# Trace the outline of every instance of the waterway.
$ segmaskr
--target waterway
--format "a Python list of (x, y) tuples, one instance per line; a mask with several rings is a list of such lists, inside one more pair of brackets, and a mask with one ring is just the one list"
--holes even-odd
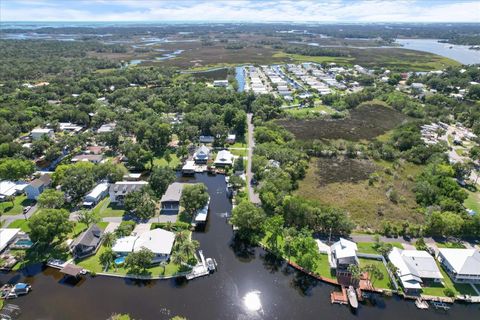
[(18, 273), (0, 274), (0, 282), (27, 282), (32, 284), (33, 291), (26, 296), (10, 301), (23, 309), (21, 319), (105, 319), (113, 313), (129, 313), (136, 319), (169, 319), (175, 315), (181, 315), (190, 319), (336, 319), (387, 319), (391, 320), (420, 319), (424, 320), (443, 319), (476, 319), (480, 313), (480, 306), (456, 304), (447, 312), (431, 310), (419, 311), (411, 301), (407, 302), (397, 297), (378, 297), (377, 305), (361, 304), (356, 314), (347, 307), (330, 303), (330, 292), (336, 288), (295, 271), (274, 259), (261, 249), (245, 247), (232, 241), (233, 233), (224, 216), (231, 211), (232, 206), (226, 195), (224, 176), (209, 176), (199, 173), (189, 182), (205, 182), (212, 198), (208, 225), (204, 232), (196, 232), (193, 237), (199, 241), (206, 257), (214, 257), (218, 263), (218, 271), (210, 276), (187, 282), (183, 280), (137, 281), (99, 276), (92, 278), (88, 276), (77, 284), (65, 282), (57, 271), (49, 268), (32, 267)]
[(455, 45), (446, 43), (442, 43), (438, 42), (438, 39), (397, 39), (396, 42), (404, 47), (402, 48), (415, 50), (428, 52), (443, 56), (457, 61), (463, 64), (473, 64), (480, 63), (480, 50), (475, 50), (469, 49), (469, 46), (461, 45)]
[(238, 86), (237, 92), (243, 92), (245, 87), (246, 80), (245, 79), (245, 70), (244, 66), (237, 66), (235, 69), (235, 76)]

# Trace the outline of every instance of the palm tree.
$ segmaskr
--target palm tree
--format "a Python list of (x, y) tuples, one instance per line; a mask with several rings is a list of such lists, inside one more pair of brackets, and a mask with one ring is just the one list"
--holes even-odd
[(104, 242), (103, 242), (106, 247), (112, 247), (116, 240), (116, 236), (115, 233), (111, 232), (108, 232), (104, 234)]
[(360, 281), (362, 271), (361, 270), (359, 266), (355, 264), (352, 264), (348, 266), (347, 270), (350, 274), (352, 282), (356, 282)]
[(195, 255), (195, 253), (199, 246), (199, 242), (195, 240), (191, 241), (189, 241), (184, 243), (179, 247), (179, 251), (188, 258)]
[(190, 237), (189, 233), (186, 231), (181, 231), (177, 233), (176, 236), (175, 240), (176, 240), (175, 246), (177, 247), (181, 247), (182, 245), (183, 244), (189, 241)]
[(172, 263), (173, 263), (180, 266), (184, 264), (186, 260), (186, 258), (183, 254), (183, 253), (177, 251), (172, 254), (170, 259)]

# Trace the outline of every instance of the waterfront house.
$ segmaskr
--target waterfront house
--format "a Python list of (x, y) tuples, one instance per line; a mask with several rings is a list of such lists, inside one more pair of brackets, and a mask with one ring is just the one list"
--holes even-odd
[(443, 278), (434, 258), (426, 251), (416, 250), (404, 250), (394, 247), (387, 257), (393, 265), (397, 268), (397, 275), (406, 293), (417, 293), (423, 288), (421, 287), (427, 285), (430, 283), (439, 283)]
[(91, 208), (93, 207), (108, 194), (109, 188), (109, 184), (107, 183), (100, 183), (87, 194), (84, 198), (83, 206)]
[(193, 176), (195, 173), (195, 162), (193, 161), (186, 161), (185, 165), (182, 168), (182, 175), (187, 176)]
[(116, 203), (122, 205), (125, 197), (128, 193), (142, 189), (145, 186), (149, 183), (145, 181), (119, 181), (114, 184), (111, 184), (109, 188), (109, 194), (111, 203)]
[(51, 185), (51, 179), (49, 175), (45, 174), (30, 182), (24, 189), (28, 199), (35, 200), (36, 200), (39, 195), (47, 188)]
[(221, 167), (230, 166), (233, 164), (233, 160), (234, 158), (230, 151), (226, 150), (220, 150), (217, 155), (214, 163), (216, 167)]
[(204, 145), (202, 145), (196, 150), (193, 156), (194, 162), (197, 164), (206, 164), (208, 161), (210, 154), (210, 148), (209, 148)]
[(34, 140), (39, 140), (43, 138), (44, 137), (53, 138), (54, 134), (54, 133), (53, 129), (47, 128), (34, 128), (30, 133), (31, 138)]
[(344, 238), (340, 238), (339, 241), (335, 242), (330, 248), (331, 253), (329, 262), (331, 269), (336, 269), (337, 273), (342, 272), (346, 272), (349, 265), (358, 265), (357, 249), (357, 244)]
[(476, 249), (460, 249), (440, 248), (438, 254), (437, 259), (444, 267), (453, 281), (460, 283), (464, 282), (471, 283), (480, 283), (480, 251)]
[(96, 253), (102, 241), (103, 232), (98, 226), (94, 224), (94, 225), (90, 226), (87, 230), (82, 233), (71, 243), (70, 248), (75, 258), (80, 259), (92, 255)]
[(161, 208), (162, 212), (164, 212), (175, 213), (179, 211), (180, 207), (180, 201), (184, 184), (176, 182), (169, 185), (165, 193), (162, 197), (160, 203), (161, 201)]
[(158, 228), (156, 229), (150, 230), (138, 235), (129, 236), (118, 239), (112, 247), (112, 250), (117, 254), (121, 256), (125, 256), (132, 252), (137, 252), (144, 248), (154, 252), (154, 257), (151, 263), (158, 263), (162, 261), (168, 261), (175, 241), (175, 233)]
[(21, 231), (21, 229), (17, 228), (0, 228), (0, 253), (2, 252), (11, 244), (16, 240)]

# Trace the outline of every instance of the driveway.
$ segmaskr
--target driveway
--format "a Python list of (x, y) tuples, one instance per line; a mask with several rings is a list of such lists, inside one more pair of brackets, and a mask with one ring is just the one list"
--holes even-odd
[(38, 205), (36, 204), (30, 208), (31, 209), (27, 211), (25, 215), (24, 214), (12, 215), (3, 215), (0, 219), (3, 225), (3, 227), (7, 227), (9, 225), (14, 221), (19, 220), (24, 220), (28, 219), (37, 211), (38, 207)]

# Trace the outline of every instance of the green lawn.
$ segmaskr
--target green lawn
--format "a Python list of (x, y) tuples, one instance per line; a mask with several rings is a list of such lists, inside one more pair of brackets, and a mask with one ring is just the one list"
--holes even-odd
[(110, 199), (109, 196), (98, 203), (96, 207), (93, 210), (97, 216), (101, 218), (104, 217), (120, 217), (124, 215), (125, 211), (123, 207), (115, 204), (110, 203)]
[[(358, 252), (362, 253), (373, 254), (379, 254), (379, 252), (374, 249), (374, 247), (375, 243), (371, 242), (359, 242), (358, 244), (357, 242)], [(389, 243), (394, 247), (398, 247), (396, 248), (404, 249), (401, 243), (397, 242), (391, 242), (393, 243)]]
[(332, 114), (336, 112), (336, 111), (329, 107), (324, 105), (320, 105), (310, 108), (297, 108), (285, 109), (286, 113), (293, 116), (297, 118), (308, 118), (308, 117), (320, 115), (321, 113)]
[(359, 258), (360, 267), (363, 267), (367, 265), (376, 265), (382, 273), (383, 275), (383, 279), (374, 279), (373, 284), (374, 288), (389, 289), (393, 289), (387, 270), (382, 261), (373, 259)]
[(456, 295), (477, 295), (474, 289), (468, 284), (457, 284), (452, 281), (448, 275), (443, 269), (440, 264), (439, 265), (437, 261), (437, 264), (442, 274), (443, 278), (443, 284), (439, 283), (436, 283), (428, 287), (422, 288), (422, 294), (426, 295), (439, 296), (445, 296), (444, 290), (447, 288), (452, 288)]
[(36, 202), (33, 200), (27, 199), (26, 195), (18, 195), (20, 196), (16, 196), (13, 202), (9, 201), (1, 202), (0, 205), (0, 212), (4, 215), (15, 215), (22, 214), (23, 212), (23, 208), (26, 206), (30, 206), (34, 204)]
[(436, 242), (437, 247), (442, 248), (456, 248), (463, 249), (466, 247), (461, 243), (455, 242), (451, 242), (445, 241), (447, 242)]
[[(170, 154), (171, 158), (170, 162), (168, 162), (162, 157), (156, 157), (153, 161), (154, 166), (165, 167), (169, 167), (173, 169), (175, 169), (181, 164), (181, 160), (178, 158), (176, 154)], [(149, 167), (149, 165), (146, 166)]]
[(467, 191), (468, 193), (468, 198), (465, 200), (464, 205), (467, 208), (473, 210), (478, 213), (480, 213), (480, 192), (475, 192)]
[(246, 148), (248, 147), (246, 142), (244, 141), (238, 141), (233, 144), (229, 146), (231, 147), (234, 148)]
[[(99, 258), (100, 254), (106, 250), (106, 247), (102, 246), (98, 251), (96, 255), (86, 258), (80, 261), (76, 261), (76, 264), (90, 271), (95, 273), (104, 272), (108, 272), (113, 274), (124, 275), (128, 274), (128, 270), (119, 266), (116, 270), (114, 267), (110, 267), (107, 271), (104, 271), (103, 267), (100, 263)], [(168, 263), (165, 268), (165, 273), (163, 266), (157, 265), (147, 269), (146, 274), (153, 276), (160, 276), (164, 275), (169, 276), (174, 275), (179, 272), (180, 269), (179, 266), (172, 263)]]
[(20, 228), (22, 231), (27, 233), (30, 232), (30, 229), (28, 225), (28, 220), (20, 219), (21, 220), (17, 220), (13, 221), (9, 226), (8, 224), (8, 228)]
[[(313, 273), (315, 273), (323, 277), (331, 279), (336, 279), (335, 275), (332, 274), (328, 260), (328, 255), (326, 254), (320, 254), (320, 258), (317, 262), (317, 266)], [(284, 241), (283, 237), (279, 236), (277, 239), (279, 249), (281, 257), (288, 261), (288, 257), (283, 248), (284, 246)], [(267, 243), (266, 241), (268, 234), (261, 240), (261, 242), (265, 247), (269, 247), (265, 244)], [(294, 257), (290, 257), (290, 261), (294, 263), (296, 263), (296, 259)]]
[(246, 149), (241, 150), (239, 149), (229, 149), (229, 150), (233, 155), (245, 157), (248, 155), (248, 150)]

